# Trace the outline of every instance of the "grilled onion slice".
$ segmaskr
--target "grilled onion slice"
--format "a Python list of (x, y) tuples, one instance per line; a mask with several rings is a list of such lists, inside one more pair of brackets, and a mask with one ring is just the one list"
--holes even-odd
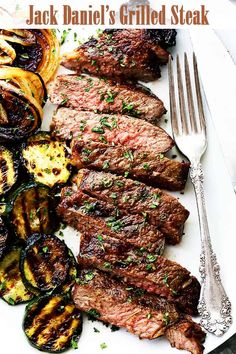
[(0, 64), (14, 65), (15, 67), (19, 67), (29, 71), (38, 72), (46, 83), (52, 79), (59, 65), (59, 53), (60, 49), (59, 42), (54, 31), (49, 29), (37, 29), (28, 30), (10, 29), (6, 30), (2, 29), (0, 32)]
[(0, 66), (0, 142), (8, 142), (22, 139), (32, 134), (40, 127), (43, 115), (42, 104), (44, 103), (46, 96), (46, 92), (45, 87), (39, 75), (22, 69), (4, 66)]
[(18, 161), (14, 155), (14, 153), (5, 147), (0, 145), (0, 196), (1, 196), (8, 192), (13, 186), (16, 183), (18, 175)]

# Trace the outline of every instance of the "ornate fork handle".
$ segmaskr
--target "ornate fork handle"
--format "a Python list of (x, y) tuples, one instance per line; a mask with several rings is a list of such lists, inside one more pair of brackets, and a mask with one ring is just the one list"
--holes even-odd
[(203, 184), (204, 177), (200, 161), (196, 161), (190, 165), (190, 177), (193, 184), (196, 196), (199, 220), (200, 225), (201, 243), (200, 270), (202, 281), (202, 287), (200, 300), (198, 308), (201, 317), (201, 325), (208, 331), (213, 333), (218, 336), (223, 335), (228, 329), (232, 322), (231, 313), (231, 304), (223, 287), (220, 276), (220, 268), (217, 262), (216, 256), (213, 251), (210, 236), (207, 218), (204, 193)]

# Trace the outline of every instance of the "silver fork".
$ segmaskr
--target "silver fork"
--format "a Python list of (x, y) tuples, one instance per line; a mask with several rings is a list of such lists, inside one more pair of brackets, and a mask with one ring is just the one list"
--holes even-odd
[[(204, 114), (197, 64), (195, 54), (193, 54), (193, 63), (196, 98), (198, 109), (198, 115), (195, 111), (192, 87), (188, 59), (185, 52), (184, 59), (185, 83), (186, 90), (184, 91), (180, 61), (178, 55), (176, 63), (179, 103), (179, 116), (175, 93), (175, 85), (172, 60), (170, 56), (168, 65), (169, 83), (170, 107), (172, 127), (174, 138), (179, 149), (189, 160), (191, 164), (190, 169), (190, 178), (193, 184), (196, 196), (201, 238), (200, 273), (202, 281), (201, 295), (198, 307), (199, 314), (201, 315), (201, 325), (208, 331), (218, 336), (223, 335), (228, 329), (232, 323), (231, 312), (231, 304), (227, 296), (221, 281), (220, 274), (220, 269), (214, 252), (212, 246), (208, 224), (207, 217), (204, 194), (203, 181), (203, 173), (200, 161), (206, 149), (207, 145), (206, 124)], [(187, 105), (185, 100), (185, 91), (187, 96)], [(186, 110), (186, 105), (189, 111)]]

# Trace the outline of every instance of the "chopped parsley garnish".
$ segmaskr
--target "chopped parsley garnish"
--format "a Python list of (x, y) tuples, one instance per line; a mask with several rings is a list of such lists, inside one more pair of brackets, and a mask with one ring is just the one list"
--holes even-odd
[(168, 280), (168, 276), (167, 272), (164, 276), (163, 281), (164, 284), (168, 287), (169, 287)]
[(108, 122), (108, 117), (102, 117), (100, 120), (101, 125), (106, 127), (110, 129), (111, 130), (112, 129), (112, 125)]
[(71, 29), (67, 30), (63, 30), (63, 31), (61, 38), (60, 43), (62, 46), (64, 44), (69, 33)]
[(87, 315), (89, 316), (89, 319), (96, 319), (100, 317), (101, 316), (99, 312), (95, 309), (91, 309), (87, 311)]
[(115, 185), (119, 187), (123, 187), (124, 186), (124, 182), (122, 181), (117, 180), (116, 182), (115, 180)]
[(117, 220), (114, 218), (110, 218), (107, 223), (107, 226), (111, 228), (114, 231), (119, 231), (121, 228), (122, 230), (123, 224), (121, 221)]
[(108, 169), (110, 165), (109, 161), (105, 160), (107, 161), (104, 161), (102, 169), (103, 168), (104, 169)]
[(129, 172), (127, 171), (125, 171), (124, 176), (126, 179), (129, 175)]
[(48, 246), (46, 246), (42, 248), (43, 253), (48, 253), (49, 249)]
[(134, 158), (133, 154), (131, 150), (126, 151), (123, 155), (123, 156), (131, 161), (135, 160), (134, 159)]
[(88, 272), (90, 273), (86, 273), (85, 276), (86, 281), (89, 281), (93, 279), (94, 277), (94, 273), (92, 272)]
[(167, 325), (168, 325), (170, 321), (170, 317), (168, 312), (165, 312), (163, 315), (163, 321), (167, 327)]
[(11, 296), (9, 299), (8, 297), (8, 303), (11, 305), (15, 305), (15, 302), (13, 298), (12, 300)]
[(117, 197), (117, 193), (113, 192), (113, 194), (112, 192), (110, 196), (112, 199), (116, 199)]
[(97, 234), (97, 239), (101, 242), (103, 242), (103, 236), (99, 234), (98, 236)]
[(104, 268), (107, 269), (111, 269), (112, 267), (110, 263), (108, 262), (104, 262), (103, 265)]
[(152, 318), (152, 314), (150, 313), (148, 313), (146, 317), (149, 319)]
[(92, 60), (91, 63), (92, 66), (96, 66), (97, 64), (96, 60)]
[(78, 338), (74, 337), (72, 337), (70, 344), (71, 344), (71, 348), (76, 349), (78, 349)]
[(100, 333), (100, 331), (96, 328), (94, 327), (93, 329), (95, 333)]
[(146, 257), (147, 261), (150, 263), (152, 263), (156, 261), (157, 257), (156, 255), (148, 254)]
[(83, 208), (86, 213), (88, 213), (94, 211), (96, 208), (96, 203), (90, 203), (86, 201), (85, 201), (82, 208)]
[(106, 349), (107, 348), (107, 344), (105, 343), (101, 343), (100, 346), (101, 349)]
[(150, 169), (150, 165), (148, 163), (144, 163), (143, 166), (143, 167), (145, 170), (149, 170)]
[(99, 133), (99, 134), (103, 134), (104, 133), (104, 129), (101, 127), (94, 127), (90, 130), (92, 130), (92, 132)]
[(81, 130), (79, 131), (84, 131), (86, 126), (86, 122), (85, 121), (81, 121), (79, 129)]
[(67, 104), (68, 98), (66, 98), (61, 101), (61, 105), (64, 105), (66, 102)]
[(114, 101), (115, 96), (114, 93), (110, 92), (112, 91), (107, 90), (107, 92), (106, 92), (108, 97), (104, 100), (109, 103), (113, 103)]

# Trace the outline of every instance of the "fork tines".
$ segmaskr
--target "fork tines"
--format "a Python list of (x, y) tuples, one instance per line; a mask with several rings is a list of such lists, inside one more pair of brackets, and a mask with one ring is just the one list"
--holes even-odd
[[(177, 105), (175, 93), (175, 82), (174, 77), (172, 59), (170, 55), (169, 57), (168, 68), (169, 84), (170, 106), (172, 125), (174, 135), (182, 135), (180, 134), (188, 135), (188, 134), (205, 132), (206, 127), (201, 93), (200, 87), (200, 83), (196, 57), (194, 52), (193, 55), (193, 66), (194, 76), (196, 95), (196, 101), (198, 108), (198, 114), (196, 115), (194, 102), (193, 95), (193, 91), (191, 83), (191, 78), (189, 64), (187, 55), (185, 52), (184, 57), (184, 67), (185, 79), (186, 91), (184, 88), (182, 77), (182, 72), (181, 68), (179, 55), (177, 55), (176, 61), (177, 83), (178, 89), (179, 103), (180, 117), (178, 118), (177, 110)], [(187, 96), (187, 106), (188, 110), (186, 110), (186, 106), (185, 91)]]

